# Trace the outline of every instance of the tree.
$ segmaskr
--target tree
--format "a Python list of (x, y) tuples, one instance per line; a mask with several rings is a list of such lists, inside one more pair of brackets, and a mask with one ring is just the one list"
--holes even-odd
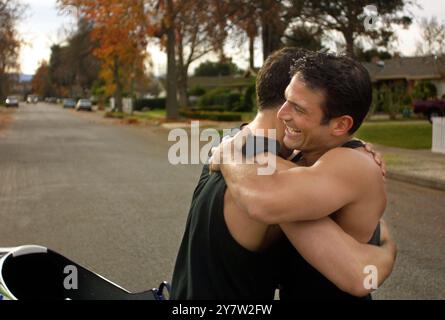
[(98, 42), (97, 48), (95, 48), (94, 53), (101, 61), (101, 67), (100, 76), (105, 80), (107, 93), (113, 94), (116, 102), (116, 109), (122, 112), (122, 99), (125, 88), (131, 86), (131, 83), (134, 78), (136, 69), (144, 69), (144, 63), (147, 53), (146, 49), (148, 32), (147, 27), (148, 12), (143, 0), (99, 0), (95, 1), (85, 0), (58, 0), (59, 7), (63, 10), (69, 11), (74, 7), (80, 17), (91, 23), (92, 27), (91, 35), (93, 40)]
[(296, 25), (286, 32), (284, 36), (284, 43), (286, 46), (304, 48), (313, 51), (319, 51), (324, 49), (322, 42), (323, 31), (319, 26), (303, 24)]
[(261, 35), (263, 56), (264, 60), (273, 52), (283, 46), (282, 39), (288, 26), (296, 15), (298, 9), (291, 5), (289, 1), (279, 0), (265, 0), (257, 1), (241, 0), (228, 0), (225, 12), (227, 16), (227, 20), (244, 31), (249, 39), (249, 64), (251, 68), (254, 66), (254, 41), (256, 36)]
[(49, 72), (52, 89), (55, 95), (64, 97), (69, 96), (76, 97), (89, 96), (94, 82), (99, 78), (100, 63), (99, 59), (93, 54), (98, 45), (97, 41), (93, 41), (91, 35), (92, 27), (88, 22), (83, 19), (79, 19), (77, 27), (68, 38), (64, 46), (56, 44), (51, 47), (51, 54), (49, 62)]
[(296, 7), (300, 8), (298, 20), (308, 22), (320, 26), (325, 32), (334, 31), (340, 32), (343, 36), (346, 44), (346, 53), (351, 56), (355, 55), (354, 48), (358, 38), (368, 38), (375, 42), (377, 46), (386, 46), (395, 34), (391, 26), (395, 24), (406, 26), (411, 23), (411, 17), (404, 15), (403, 11), (406, 7), (414, 3), (414, 0), (376, 0), (371, 3), (378, 8), (377, 27), (370, 30), (366, 30), (364, 24), (365, 17), (364, 8), (369, 4), (369, 0), (344, 0), (334, 1), (293, 0), (292, 2)]
[(32, 81), (32, 91), (42, 97), (46, 97), (54, 95), (53, 94), (53, 89), (52, 89), (50, 76), (48, 63), (46, 61), (42, 61), (35, 74)]
[(191, 63), (197, 60), (212, 51), (218, 50), (220, 44), (226, 36), (225, 30), (220, 28), (218, 23), (215, 27), (212, 12), (207, 8), (215, 4), (206, 0), (187, 0), (177, 15), (176, 22), (176, 45), (177, 67), (179, 102), (181, 107), (188, 107), (188, 99), (187, 95), (188, 89), (188, 71)]
[(388, 51), (384, 50), (379, 50), (374, 48), (372, 49), (364, 50), (361, 46), (357, 46), (355, 49), (355, 55), (356, 57), (359, 61), (372, 62), (373, 58), (377, 57), (381, 60), (387, 60), (392, 58), (392, 56)]
[(195, 76), (225, 76), (238, 74), (242, 72), (237, 65), (230, 61), (222, 63), (221, 62), (217, 62), (205, 61), (198, 66), (195, 70)]
[(413, 89), (412, 96), (413, 99), (425, 100), (429, 99), (433, 99), (437, 98), (437, 88), (433, 82), (426, 80), (422, 80), (424, 81), (417, 81)]
[(15, 0), (0, 0), (0, 98), (3, 99), (6, 93), (6, 87), (8, 83), (7, 78), (7, 73), (13, 71), (17, 71), (18, 67), (18, 58), (19, 52), (22, 42), (18, 34), (17, 27), (17, 23), (22, 19), (26, 9), (26, 7)]
[(423, 17), (420, 23), (422, 40), (417, 43), (417, 49), (416, 54), (425, 56), (426, 55), (440, 55), (445, 54), (445, 25), (443, 22), (439, 22), (435, 16), (434, 16), (429, 19)]

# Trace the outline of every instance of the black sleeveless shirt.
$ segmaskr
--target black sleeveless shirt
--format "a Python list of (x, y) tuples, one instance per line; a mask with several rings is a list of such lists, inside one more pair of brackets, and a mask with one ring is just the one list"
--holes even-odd
[(209, 175), (207, 164), (203, 170), (199, 183), (194, 193), (185, 231), (177, 258), (173, 276), (172, 285), (171, 299), (176, 300), (206, 299), (219, 300), (239, 299), (272, 300), (277, 286), (275, 272), (271, 272), (273, 262), (268, 253), (250, 251), (241, 246), (231, 235), (225, 222), (224, 213), (224, 195), (227, 187), (223, 177), (219, 172)]
[[(275, 247), (276, 260), (279, 265), (280, 300), (368, 300), (372, 299), (371, 294), (363, 298), (358, 298), (342, 291), (307, 262), (297, 251), (286, 237), (277, 243)], [(369, 244), (380, 245), (380, 224), (378, 224)], [(364, 147), (363, 143), (357, 140), (351, 140), (341, 147), (354, 148)], [(299, 153), (292, 161), (298, 162), (303, 154)]]

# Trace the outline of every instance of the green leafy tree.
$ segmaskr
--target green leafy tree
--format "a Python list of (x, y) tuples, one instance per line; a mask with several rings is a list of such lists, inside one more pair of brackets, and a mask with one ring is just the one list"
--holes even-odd
[(239, 69), (237, 65), (230, 61), (224, 62), (215, 62), (207, 61), (202, 63), (196, 68), (194, 72), (195, 76), (226, 76), (238, 74), (242, 73), (242, 70)]
[[(394, 33), (393, 25), (397, 25), (408, 26), (413, 19), (404, 12), (406, 7), (413, 4), (415, 0), (376, 0), (371, 3), (367, 0), (349, 0), (327, 1), (299, 0), (293, 0), (292, 2), (296, 8), (301, 9), (295, 14), (298, 14), (298, 20), (320, 26), (325, 32), (334, 31), (341, 33), (344, 38), (346, 46), (346, 53), (353, 57), (355, 53), (354, 49), (358, 38), (367, 38), (372, 41), (378, 46), (386, 46), (393, 39)], [(370, 4), (376, 5), (378, 12), (377, 21), (374, 28), (366, 29), (364, 24), (366, 16), (363, 9)]]
[(437, 89), (435, 85), (430, 81), (422, 80), (424, 81), (417, 81), (415, 85), (412, 93), (412, 97), (413, 99), (424, 100), (432, 98), (437, 98)]

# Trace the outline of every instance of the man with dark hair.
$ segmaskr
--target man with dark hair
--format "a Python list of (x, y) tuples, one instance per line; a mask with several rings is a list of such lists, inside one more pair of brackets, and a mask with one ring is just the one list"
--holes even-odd
[[(172, 284), (172, 299), (273, 299), (278, 284), (277, 251), (275, 245), (280, 243), (282, 235), (280, 227), (265, 223), (251, 217), (249, 212), (239, 205), (232, 192), (227, 192), (226, 182), (220, 173), (210, 174), (206, 164), (194, 193), (185, 231), (176, 262)], [(292, 242), (298, 245), (298, 250), (305, 259), (316, 262), (316, 268), (331, 281), (349, 293), (356, 295), (365, 295), (372, 290), (363, 287), (363, 268), (371, 264), (378, 266), (380, 272), (379, 284), (383, 282), (390, 273), (394, 262), (395, 245), (385, 236), (381, 247), (361, 244), (343, 231), (334, 221), (327, 219), (307, 226), (300, 231), (301, 239), (311, 239)], [(309, 53), (295, 48), (286, 48), (273, 54), (268, 58), (257, 77), (258, 113), (255, 119), (248, 125), (253, 131), (263, 129), (277, 132), (277, 140), (282, 141), (284, 137), (284, 123), (277, 118), (277, 110), (285, 101), (283, 93), (291, 78), (289, 71), (294, 62)], [(325, 251), (333, 252), (335, 248), (337, 255), (323, 255)], [(276, 193), (276, 189), (262, 190), (272, 195)], [(330, 271), (332, 265), (336, 265), (336, 272)], [(293, 209), (298, 211), (298, 206)]]
[[(349, 288), (346, 279), (353, 277), (353, 273), (343, 273), (344, 269), (333, 258), (348, 259), (340, 248), (342, 241), (333, 237), (330, 245), (318, 250), (319, 255), (305, 255), (306, 245), (317, 238), (307, 233), (309, 229), (316, 234), (325, 236), (331, 231), (324, 231), (322, 227), (333, 222), (360, 243), (380, 243), (375, 237), (382, 216), (386, 207), (386, 196), (383, 179), (380, 170), (368, 156), (361, 143), (352, 139), (352, 134), (359, 128), (369, 109), (371, 102), (371, 83), (368, 72), (357, 62), (350, 58), (319, 53), (311, 53), (296, 61), (293, 67), (292, 79), (285, 92), (286, 100), (278, 112), (278, 118), (285, 126), (283, 143), (288, 149), (300, 151), (291, 163), (270, 153), (257, 154), (258, 163), (247, 165), (236, 163), (234, 155), (222, 151), (240, 143), (252, 132), (257, 129), (249, 125), (250, 130), (244, 130), (234, 138), (224, 141), (214, 154), (218, 161), (211, 165), (212, 170), (221, 170), (232, 198), (242, 211), (255, 221), (261, 221), (267, 225), (279, 225), (293, 245), (280, 252), (282, 269), (281, 290), (280, 296), (284, 299), (347, 299), (356, 296), (365, 296), (368, 286), (364, 286), (365, 270), (373, 270), (377, 278), (387, 273), (374, 263), (370, 263), (353, 286)], [(277, 171), (270, 175), (257, 175), (258, 169), (262, 167), (265, 156), (276, 161)], [(331, 265), (327, 270), (321, 263), (327, 259), (331, 259)], [(242, 152), (235, 147), (235, 152)], [(351, 263), (357, 263), (352, 258)]]

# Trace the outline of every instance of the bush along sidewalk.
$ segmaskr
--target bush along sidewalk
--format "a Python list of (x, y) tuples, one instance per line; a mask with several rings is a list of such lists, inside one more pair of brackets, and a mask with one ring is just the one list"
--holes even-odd
[(180, 115), (187, 118), (201, 120), (225, 121), (237, 121), (242, 122), (242, 114), (237, 112), (217, 111), (209, 111), (201, 110), (203, 111), (193, 110), (188, 110), (182, 109), (180, 111)]

